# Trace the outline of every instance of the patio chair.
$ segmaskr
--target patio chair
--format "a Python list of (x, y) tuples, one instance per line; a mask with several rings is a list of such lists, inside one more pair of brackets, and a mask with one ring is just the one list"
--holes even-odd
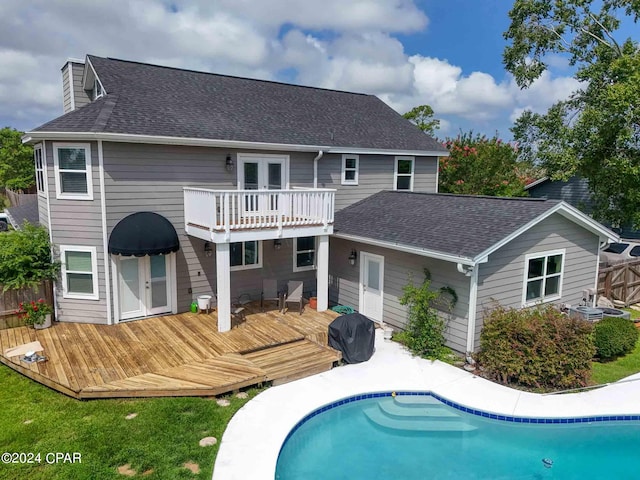
[(273, 301), (277, 302), (277, 307), (279, 311), (281, 308), (281, 298), (277, 288), (277, 280), (273, 279), (263, 279), (262, 284), (262, 290), (260, 308), (264, 313), (264, 301)]
[(283, 313), (285, 308), (288, 303), (299, 303), (299, 313), (301, 316), (303, 309), (303, 281), (288, 281), (288, 292), (284, 299), (283, 310)]

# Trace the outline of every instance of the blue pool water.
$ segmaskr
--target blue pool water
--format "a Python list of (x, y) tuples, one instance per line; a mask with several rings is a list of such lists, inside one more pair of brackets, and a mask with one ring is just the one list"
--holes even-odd
[(276, 480), (291, 480), (462, 479), (640, 479), (640, 421), (599, 421), (595, 418), (570, 424), (523, 424), (520, 418), (503, 421), (486, 418), (450, 407), (430, 395), (391, 395), (348, 402), (307, 417), (290, 435), (280, 451), (276, 472)]

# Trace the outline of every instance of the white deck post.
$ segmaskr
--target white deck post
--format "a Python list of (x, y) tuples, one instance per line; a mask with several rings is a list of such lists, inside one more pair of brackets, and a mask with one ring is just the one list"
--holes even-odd
[(230, 268), (230, 243), (217, 243), (216, 248), (217, 291), (218, 325), (218, 332), (224, 332), (229, 331), (231, 327), (231, 301)]
[(329, 281), (329, 235), (322, 235), (318, 237), (317, 272), (317, 311), (324, 311), (328, 309)]

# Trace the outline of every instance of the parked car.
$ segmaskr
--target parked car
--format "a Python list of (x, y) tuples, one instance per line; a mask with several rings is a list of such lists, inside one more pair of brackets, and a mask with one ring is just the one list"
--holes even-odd
[(620, 241), (622, 242), (609, 244), (605, 249), (600, 252), (600, 262), (604, 264), (609, 265), (636, 260), (640, 260), (640, 243), (624, 240)]
[(7, 231), (8, 229), (8, 218), (7, 214), (0, 212), (0, 232), (3, 231)]

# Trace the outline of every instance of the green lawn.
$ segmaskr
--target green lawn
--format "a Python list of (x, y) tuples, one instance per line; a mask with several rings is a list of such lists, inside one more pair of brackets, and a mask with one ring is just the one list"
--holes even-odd
[[(248, 391), (249, 399), (240, 399), (229, 395), (230, 406), (220, 407), (214, 399), (196, 398), (168, 398), (77, 401), (51, 390), (11, 370), (0, 364), (0, 452), (32, 452), (41, 454), (41, 463), (29, 465), (8, 464), (0, 465), (0, 479), (120, 479), (129, 478), (116, 472), (119, 466), (129, 464), (138, 474), (131, 478), (160, 479), (210, 479), (215, 458), (223, 432), (234, 413), (259, 392), (256, 388)], [(45, 455), (50, 452), (77, 453), (81, 454), (81, 463), (67, 464), (47, 464)], [(200, 447), (199, 440), (207, 436), (217, 437), (219, 443), (214, 446)], [(200, 473), (196, 475), (182, 466), (186, 461), (200, 465)], [(138, 413), (131, 421), (124, 418), (131, 413)]]
[[(632, 352), (625, 356), (610, 362), (603, 363), (597, 362), (593, 362), (592, 367), (592, 380), (594, 384), (600, 384), (613, 382), (634, 374), (640, 372), (640, 340)], [(640, 312), (633, 309), (624, 309), (631, 312), (631, 319), (640, 319)]]

